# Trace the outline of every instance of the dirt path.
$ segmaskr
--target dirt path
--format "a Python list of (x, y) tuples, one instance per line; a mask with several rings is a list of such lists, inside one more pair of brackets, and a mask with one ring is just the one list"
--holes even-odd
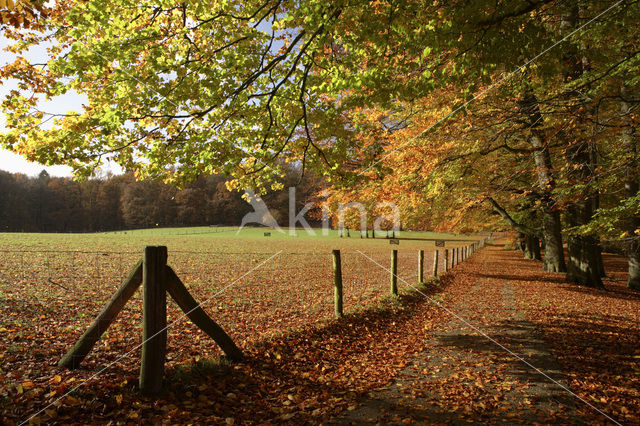
[[(463, 275), (479, 267), (491, 278), (476, 277), (466, 285), (447, 288), (437, 296), (436, 302), (450, 311), (450, 320), (434, 331), (431, 338), (425, 341), (423, 353), (413, 359), (394, 379), (390, 385), (371, 393), (343, 416), (333, 422), (341, 424), (364, 423), (443, 423), (448, 424), (491, 423), (496, 424), (565, 422), (580, 423), (575, 413), (576, 399), (563, 387), (567, 387), (559, 366), (535, 325), (527, 320), (516, 308), (519, 294), (509, 278), (498, 278), (509, 266), (501, 257), (500, 248), (494, 246), (480, 252), (454, 269), (453, 274)], [(505, 348), (523, 359), (518, 359)]]

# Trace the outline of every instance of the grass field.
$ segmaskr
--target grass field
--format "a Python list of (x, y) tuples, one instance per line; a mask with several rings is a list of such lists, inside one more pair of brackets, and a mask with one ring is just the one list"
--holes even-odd
[[(350, 311), (379, 302), (389, 294), (389, 274), (381, 265), (388, 269), (391, 249), (399, 249), (399, 288), (406, 288), (403, 279), (412, 284), (417, 281), (417, 249), (425, 250), (425, 271), (431, 272), (433, 241), (401, 240), (399, 245), (390, 245), (386, 238), (339, 238), (334, 230), (327, 236), (311, 236), (302, 231), (296, 237), (270, 230), (271, 236), (264, 236), (265, 229), (246, 228), (236, 235), (236, 228), (201, 227), (142, 230), (93, 234), (0, 234), (0, 314), (3, 320), (0, 329), (0, 403), (5, 412), (9, 404), (42, 406), (79, 381), (115, 361), (117, 365), (102, 374), (101, 383), (113, 383), (137, 376), (141, 338), (141, 294), (139, 290), (84, 362), (86, 370), (61, 372), (54, 365), (77, 339), (116, 290), (122, 280), (140, 257), (145, 245), (167, 245), (170, 264), (207, 313), (227, 331), (241, 348), (298, 327), (329, 321), (333, 316), (333, 280), (330, 254), (332, 249), (342, 249), (345, 310)], [(169, 327), (167, 364), (169, 369), (193, 361), (194, 357), (214, 358), (220, 355), (218, 348), (206, 335), (184, 318), (175, 304), (168, 302)], [(403, 232), (400, 237), (447, 239), (447, 247), (459, 246), (471, 238), (440, 234)]]
[[(263, 228), (244, 228), (239, 232), (237, 227), (194, 227), (190, 228), (161, 228), (86, 234), (0, 233), (0, 248), (7, 250), (33, 249), (42, 250), (97, 250), (120, 251), (142, 250), (145, 245), (166, 245), (170, 249), (180, 250), (219, 251), (229, 250), (246, 252), (250, 251), (291, 250), (309, 252), (321, 252), (333, 249), (388, 249), (389, 242), (382, 234), (377, 238), (359, 238), (359, 232), (351, 231), (351, 238), (339, 238), (336, 230), (328, 231), (329, 235), (323, 235), (321, 230), (313, 230), (317, 233), (314, 237), (303, 230), (296, 231), (297, 236), (291, 236), (288, 231), (280, 232)], [(456, 243), (461, 240), (471, 240), (478, 237), (426, 232), (406, 232), (399, 233), (398, 237), (425, 238), (445, 238), (454, 247), (463, 243)], [(433, 249), (435, 244), (431, 241), (403, 241), (398, 250), (421, 249)], [(271, 236), (265, 237), (264, 232), (270, 232)]]

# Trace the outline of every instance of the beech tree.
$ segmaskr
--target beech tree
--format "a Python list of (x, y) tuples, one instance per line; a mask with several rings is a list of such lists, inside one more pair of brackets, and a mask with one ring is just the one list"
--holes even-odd
[[(623, 229), (630, 246), (630, 264), (638, 265), (637, 222), (639, 204), (635, 185), (627, 184), (627, 198), (609, 197), (611, 188), (624, 186), (619, 169), (632, 172), (638, 98), (638, 9), (635, 1), (500, 0), (459, 1), (297, 2), (282, 0), (203, 2), (68, 1), (56, 3), (39, 22), (37, 31), (13, 27), (6, 31), (18, 60), (2, 68), (2, 75), (19, 79), (19, 86), (3, 103), (8, 129), (0, 140), (5, 147), (47, 164), (70, 164), (78, 175), (88, 175), (106, 157), (138, 175), (184, 184), (201, 176), (221, 173), (232, 177), (231, 188), (280, 186), (287, 162), (297, 162), (304, 171), (311, 167), (328, 176), (336, 190), (360, 188), (369, 199), (396, 197), (409, 221), (426, 225), (425, 215), (430, 212), (449, 215), (445, 226), (470, 229), (494, 221), (493, 210), (530, 237), (544, 239), (544, 268), (550, 271), (568, 271), (570, 279), (585, 285), (600, 286), (599, 238)], [(39, 109), (40, 101), (64, 95), (72, 90), (87, 97), (83, 110), (57, 115)], [(29, 47), (50, 42), (47, 64), (30, 64), (24, 57)], [(622, 140), (627, 154), (623, 162), (612, 155)], [(569, 257), (564, 261), (563, 237), (568, 241)], [(437, 139), (445, 143), (441, 148), (430, 143)], [(629, 285), (639, 281), (635, 271)], [(440, 206), (426, 205), (437, 198)]]
[[(638, 226), (633, 222), (639, 213), (632, 195), (623, 200), (618, 196), (622, 170), (628, 171), (627, 194), (636, 194), (634, 190), (636, 158), (631, 134), (637, 126), (637, 116), (631, 111), (620, 96), (620, 87), (633, 86), (637, 94), (637, 79), (627, 78), (638, 73), (637, 32), (631, 23), (638, 12), (625, 3), (605, 19), (598, 19), (610, 4), (563, 2), (546, 2), (540, 5), (548, 17), (547, 31), (537, 33), (551, 44), (567, 36), (564, 47), (513, 75), (491, 94), (491, 85), (478, 83), (476, 90), (486, 95), (467, 106), (456, 84), (447, 92), (437, 91), (419, 103), (397, 103), (395, 110), (365, 111), (370, 120), (356, 118), (351, 121), (360, 128), (362, 146), (374, 148), (376, 143), (382, 144), (378, 158), (384, 158), (384, 164), (375, 171), (364, 166), (368, 179), (357, 191), (367, 188), (381, 195), (407, 194), (402, 218), (411, 217), (419, 206), (429, 205), (427, 212), (447, 229), (459, 229), (461, 211), (466, 225), (476, 220), (476, 227), (486, 225), (487, 217), (477, 213), (479, 204), (484, 201), (514, 228), (525, 235), (527, 256), (536, 257), (536, 237), (543, 237), (545, 248), (544, 268), (551, 271), (565, 271), (561, 230), (567, 237), (569, 252), (567, 273), (570, 280), (584, 285), (601, 286), (602, 267), (598, 238), (609, 237), (622, 226), (630, 247), (630, 287), (636, 279)], [(377, 117), (392, 115), (393, 122), (410, 122), (408, 130), (383, 137), (373, 136), (387, 125)], [(461, 103), (464, 116), (454, 123), (438, 123), (437, 131), (430, 131), (437, 119), (451, 115)], [(511, 53), (520, 54), (534, 44), (526, 43), (527, 31), (522, 31), (517, 49), (503, 52), (505, 66)], [(474, 47), (476, 66), (480, 70), (492, 51)], [(523, 27), (531, 18), (525, 13), (506, 15), (498, 21), (513, 20)], [(468, 23), (478, 28), (475, 46), (482, 46), (486, 36), (480, 21)], [(627, 155), (616, 156), (621, 136)], [(591, 25), (577, 35), (578, 24), (590, 21)], [(624, 104), (624, 113), (610, 106), (617, 101)], [(503, 72), (493, 72), (492, 81), (500, 81)], [(439, 110), (443, 98), (452, 106)], [(366, 165), (367, 153), (362, 149), (360, 157)], [(352, 191), (351, 185), (344, 185), (346, 192)]]

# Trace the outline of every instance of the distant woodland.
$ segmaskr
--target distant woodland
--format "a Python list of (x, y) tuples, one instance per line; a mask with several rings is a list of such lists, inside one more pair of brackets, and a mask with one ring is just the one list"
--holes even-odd
[[(182, 189), (156, 181), (147, 180), (137, 181), (132, 174), (119, 175), (81, 181), (65, 178), (51, 177), (45, 170), (35, 177), (0, 171), (0, 232), (94, 232), (153, 227), (219, 225), (239, 225), (244, 214), (253, 211), (250, 205), (242, 199), (242, 192), (227, 190), (224, 176), (210, 176), (201, 178)], [(298, 212), (318, 190), (318, 182), (306, 176), (301, 182), (298, 173), (291, 171), (282, 183), (287, 187), (296, 186), (296, 204)], [(262, 197), (276, 220), (281, 224), (288, 224), (289, 210), (288, 190), (268, 193)]]

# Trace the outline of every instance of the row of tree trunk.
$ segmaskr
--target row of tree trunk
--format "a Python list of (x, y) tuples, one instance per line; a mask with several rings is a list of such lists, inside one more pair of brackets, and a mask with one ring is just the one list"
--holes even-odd
[[(536, 168), (538, 186), (542, 208), (542, 237), (545, 248), (543, 270), (554, 272), (566, 272), (568, 280), (577, 284), (599, 288), (603, 287), (602, 278), (605, 274), (600, 243), (596, 234), (570, 233), (567, 238), (567, 260), (564, 255), (560, 212), (553, 194), (556, 187), (548, 144), (544, 136), (537, 130), (542, 124), (543, 119), (536, 96), (531, 92), (526, 95), (521, 103), (521, 111), (527, 118), (527, 124), (531, 130), (529, 139)], [(569, 172), (566, 177), (576, 186), (588, 182), (593, 178), (596, 161), (593, 142), (589, 140), (581, 140), (579, 136), (573, 135), (574, 140), (566, 133), (560, 132), (559, 137), (563, 138)], [(589, 224), (598, 205), (598, 192), (587, 189), (563, 208), (567, 227), (574, 228)], [(628, 287), (640, 289), (640, 244), (634, 231), (640, 226), (640, 218), (632, 215), (627, 226), (629, 236), (628, 251), (629, 273)], [(630, 127), (623, 137), (623, 144), (629, 156), (625, 186), (625, 197), (634, 197), (638, 191), (638, 179), (635, 142), (633, 138), (633, 129)], [(580, 47), (572, 51), (568, 51), (565, 60), (565, 83), (582, 76), (586, 65)], [(540, 259), (540, 246), (537, 236), (523, 233), (519, 237), (520, 247), (524, 252), (526, 258)], [(561, 24), (566, 32), (574, 31), (579, 24), (579, 1), (569, 6)], [(623, 118), (628, 112), (629, 106), (623, 102), (621, 114)], [(576, 93), (568, 93), (566, 97), (576, 96)]]

